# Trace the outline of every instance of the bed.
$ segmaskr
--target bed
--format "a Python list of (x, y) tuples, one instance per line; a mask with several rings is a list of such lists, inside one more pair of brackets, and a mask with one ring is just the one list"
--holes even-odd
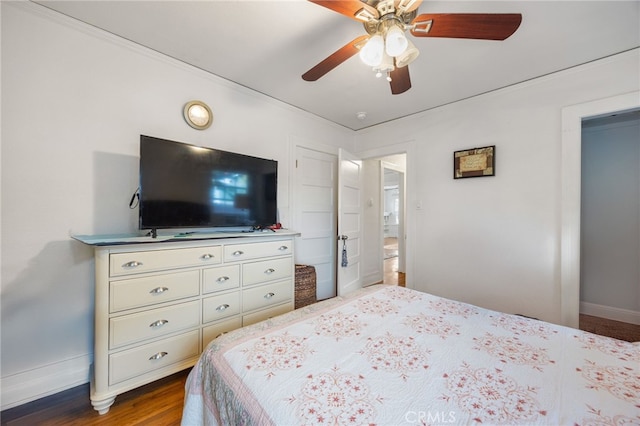
[(501, 313), (396, 286), (375, 285), (346, 296), (327, 300), (218, 337), (205, 350), (187, 379), (182, 425), (232, 425), (373, 424), (384, 425), (419, 424), (640, 425), (640, 346), (524, 317)]

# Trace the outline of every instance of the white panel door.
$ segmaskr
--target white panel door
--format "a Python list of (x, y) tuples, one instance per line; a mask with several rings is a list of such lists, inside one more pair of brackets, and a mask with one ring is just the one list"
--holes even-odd
[(324, 299), (336, 296), (335, 240), (337, 231), (336, 221), (337, 199), (336, 193), (337, 187), (337, 156), (301, 147), (296, 147), (296, 170), (295, 191), (296, 229), (301, 235), (296, 240), (295, 261), (299, 264), (313, 265), (316, 270), (316, 293), (318, 300)]
[(360, 260), (361, 250), (362, 216), (362, 191), (363, 177), (362, 162), (354, 155), (340, 149), (339, 154), (338, 191), (338, 226), (337, 291), (339, 296), (349, 293), (362, 287), (362, 281)]

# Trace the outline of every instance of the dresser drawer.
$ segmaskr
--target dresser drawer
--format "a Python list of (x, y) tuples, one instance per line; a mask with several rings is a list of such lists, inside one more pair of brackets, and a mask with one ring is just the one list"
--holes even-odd
[(243, 312), (264, 308), (290, 300), (292, 297), (292, 280), (287, 280), (243, 290), (242, 302), (243, 306)]
[(240, 313), (240, 309), (241, 305), (240, 300), (241, 295), (240, 291), (234, 292), (216, 296), (208, 297), (202, 300), (203, 308), (203, 323), (214, 321), (229, 317)]
[(116, 312), (128, 309), (150, 305), (199, 295), (199, 270), (166, 274), (140, 278), (136, 278), (110, 282), (110, 312)]
[(218, 264), (222, 262), (222, 250), (220, 246), (209, 246), (194, 248), (174, 249), (120, 253), (114, 253), (110, 255), (110, 276), (118, 276), (173, 269), (178, 268), (196, 266), (202, 266)]
[(279, 258), (256, 262), (242, 264), (243, 278), (243, 286), (249, 286), (254, 284), (286, 278), (292, 276), (293, 260), (290, 256), (285, 258)]
[(240, 287), (240, 265), (233, 265), (231, 266), (223, 266), (204, 270), (203, 275), (203, 294)]
[(196, 357), (199, 353), (199, 330), (193, 331), (128, 350), (116, 353), (109, 356), (109, 384), (112, 385), (143, 374), (187, 359), (192, 357)]
[(293, 252), (292, 241), (279, 241), (265, 242), (246, 244), (226, 245), (224, 248), (224, 258), (225, 262), (237, 261), (265, 257), (289, 255)]
[(294, 303), (285, 303), (287, 304), (280, 305), (270, 308), (265, 309), (254, 313), (243, 316), (242, 323), (243, 326), (247, 326), (288, 312), (294, 310)]
[(240, 328), (242, 325), (242, 318), (239, 316), (234, 318), (222, 321), (209, 326), (203, 328), (202, 334), (203, 350), (206, 349), (207, 345), (213, 340), (223, 334), (236, 329)]
[(198, 300), (171, 306), (123, 316), (110, 319), (109, 332), (110, 330), (110, 349), (145, 340), (164, 336), (174, 332), (198, 326), (200, 323), (200, 304)]

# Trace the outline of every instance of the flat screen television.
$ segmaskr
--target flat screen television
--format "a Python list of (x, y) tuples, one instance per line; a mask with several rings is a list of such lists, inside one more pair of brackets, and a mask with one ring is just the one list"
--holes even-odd
[(277, 222), (277, 161), (141, 135), (140, 144), (139, 228), (152, 230), (174, 228), (210, 228), (249, 227), (253, 229), (271, 226)]

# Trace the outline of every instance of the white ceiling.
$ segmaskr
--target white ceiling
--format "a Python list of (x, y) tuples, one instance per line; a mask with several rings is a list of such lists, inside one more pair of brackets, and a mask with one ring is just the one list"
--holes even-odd
[[(372, 71), (354, 56), (314, 83), (303, 81), (301, 75), (320, 61), (356, 37), (366, 33), (362, 24), (330, 10), (303, 0), (129, 1), (109, 1), (87, 0), (60, 1), (44, 0), (41, 4), (122, 37), (354, 130), (361, 129), (595, 60), (640, 46), (640, 1), (434, 1), (424, 0), (417, 13), (522, 13), (522, 24), (515, 34), (505, 41), (423, 38), (413, 40), (421, 54), (410, 66), (412, 89), (400, 95), (391, 95), (388, 83), (375, 77)], [(360, 121), (356, 116), (357, 112), (366, 112), (366, 118)]]

